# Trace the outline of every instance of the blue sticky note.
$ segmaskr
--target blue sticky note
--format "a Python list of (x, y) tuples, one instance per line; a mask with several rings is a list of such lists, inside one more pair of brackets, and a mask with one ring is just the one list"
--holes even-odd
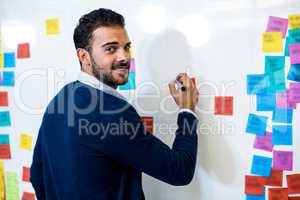
[(267, 124), (268, 117), (253, 114), (249, 114), (248, 119), (246, 131), (248, 133), (250, 133), (262, 136), (265, 135)]
[(272, 158), (266, 157), (255, 155), (253, 157), (251, 171), (252, 174), (257, 175), (269, 177), (271, 173)]
[(266, 94), (257, 94), (257, 98), (256, 107), (257, 111), (273, 111), (276, 105), (276, 95), (272, 93), (268, 93)]
[(280, 108), (276, 107), (273, 112), (272, 120), (273, 122), (286, 123), (292, 123), (293, 119), (293, 110), (291, 109)]
[(15, 80), (14, 72), (9, 71), (5, 71), (4, 73), (3, 71), (2, 78), (2, 85), (5, 86), (14, 86)]
[(267, 91), (269, 83), (268, 76), (267, 76), (264, 74), (254, 74), (250, 75), (247, 75), (247, 94), (262, 94), (267, 93)]
[(293, 142), (292, 137), (292, 126), (288, 125), (273, 125), (272, 130), (272, 141), (273, 145), (292, 145)]
[(277, 71), (285, 67), (285, 57), (283, 56), (265, 56), (265, 73), (269, 73), (272, 72)]
[(246, 200), (265, 200), (265, 195), (246, 195)]
[(298, 82), (300, 82), (300, 64), (292, 64), (289, 70), (287, 79), (290, 80)]
[(3, 111), (1, 112), (0, 113), (0, 127), (9, 126), (11, 125), (10, 114), (8, 111)]
[(287, 32), (289, 32), (289, 37), (293, 38), (295, 41), (295, 43), (299, 43), (300, 41), (300, 29), (291, 29)]
[(16, 65), (15, 53), (11, 52), (7, 53), (5, 53), (3, 54), (4, 60), (4, 67), (8, 67), (7, 68), (11, 67), (15, 67)]
[(9, 144), (9, 135), (7, 134), (0, 134), (0, 144)]
[(120, 90), (126, 90), (135, 89), (136, 87), (135, 76), (135, 72), (129, 72), (128, 81), (125, 85), (122, 85), (117, 88)]

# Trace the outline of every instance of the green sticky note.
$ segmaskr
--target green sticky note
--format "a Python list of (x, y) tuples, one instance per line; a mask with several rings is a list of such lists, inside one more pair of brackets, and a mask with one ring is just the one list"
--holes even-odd
[(6, 175), (6, 200), (18, 200), (20, 199), (19, 194), (18, 180), (17, 173), (13, 172), (7, 172)]
[(126, 90), (135, 89), (136, 87), (135, 76), (135, 72), (129, 72), (128, 82), (124, 85), (119, 86), (118, 89), (121, 90)]

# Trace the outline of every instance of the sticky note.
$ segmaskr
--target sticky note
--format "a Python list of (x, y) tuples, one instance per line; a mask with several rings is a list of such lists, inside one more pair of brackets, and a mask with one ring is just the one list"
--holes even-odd
[(215, 115), (233, 115), (233, 96), (216, 96), (215, 99)]
[(15, 57), (15, 53), (11, 52), (7, 52), (9, 53), (4, 53), (3, 58), (4, 56), (4, 67), (10, 68), (11, 67), (15, 67), (16, 65)]
[(271, 72), (273, 72), (281, 69), (285, 67), (285, 57), (283, 56), (265, 56), (265, 71), (266, 73)]
[(292, 64), (289, 70), (287, 79), (290, 80), (298, 82), (300, 82), (300, 64)]
[(2, 86), (14, 86), (15, 81), (15, 77), (14, 72), (10, 71), (4, 71), (2, 75)]
[(289, 151), (275, 151), (274, 149), (273, 154), (273, 168), (277, 170), (283, 170), (292, 171), (293, 169), (293, 152)]
[(300, 174), (291, 174), (286, 176), (287, 180), (288, 192), (288, 194), (300, 194)]
[(0, 134), (0, 144), (9, 144), (9, 135), (7, 134)]
[(291, 145), (293, 144), (292, 135), (292, 126), (290, 125), (273, 125), (272, 130), (272, 141), (273, 145)]
[(293, 197), (290, 197), (287, 199), (292, 200), (300, 200), (300, 196), (297, 197), (297, 196)]
[(254, 148), (267, 151), (272, 152), (273, 148), (272, 137), (272, 133), (267, 131), (265, 135), (263, 136), (261, 136), (257, 135), (255, 139), (254, 145), (253, 146)]
[(135, 60), (133, 57), (130, 61), (130, 65), (129, 72), (135, 72)]
[(246, 200), (265, 200), (265, 195), (246, 195)]
[(57, 18), (53, 18), (51, 19), (47, 19), (46, 22), (46, 31), (48, 35), (54, 35), (59, 33), (60, 32), (59, 19)]
[(0, 107), (7, 107), (8, 105), (8, 93), (5, 91), (0, 91)]
[(273, 122), (284, 123), (292, 123), (293, 119), (293, 110), (291, 109), (284, 109), (276, 107), (273, 112), (272, 120)]
[(289, 100), (289, 94), (291, 93), (287, 92), (283, 92), (285, 93), (277, 93), (276, 96), (276, 105), (278, 108), (285, 109), (296, 109), (297, 104), (290, 101)]
[(153, 117), (149, 116), (141, 116), (141, 120), (142, 120), (144, 126), (149, 133), (153, 133)]
[(292, 82), (291, 84), (290, 82), (290, 86), (288, 92), (288, 101), (291, 103), (299, 103), (300, 101), (300, 83), (296, 83)]
[(252, 174), (257, 175), (269, 177), (271, 172), (272, 158), (270, 158), (262, 156), (254, 155), (253, 157), (251, 171)]
[(259, 111), (273, 111), (276, 105), (276, 95), (273, 93), (267, 93), (265, 94), (258, 94), (256, 95), (257, 99), (256, 104), (256, 110)]
[(262, 37), (263, 51), (265, 53), (272, 53), (281, 52), (283, 50), (282, 33), (280, 32), (265, 32)]
[(6, 194), (7, 200), (19, 200), (19, 189), (18, 178), (17, 173), (13, 172), (7, 172), (6, 175)]
[(300, 14), (291, 14), (293, 15), (289, 15), (288, 18), (289, 28), (292, 29), (300, 29)]
[(31, 181), (30, 180), (30, 168), (28, 167), (23, 167), (23, 170), (22, 181), (27, 182)]
[(18, 44), (17, 54), (17, 58), (21, 59), (24, 58), (30, 58), (30, 47), (29, 43), (20, 43), (22, 44)]
[[(3, 55), (0, 50), (0, 70), (2, 68), (4, 64), (3, 60), (4, 58), (3, 59)], [(1, 47), (0, 46), (0, 48), (1, 48)]]
[(263, 195), (265, 192), (264, 183), (265, 185), (265, 177), (258, 176), (254, 176), (246, 175), (245, 178), (245, 194), (252, 195)]
[(24, 192), (23, 191), (22, 200), (35, 200), (35, 194), (34, 193)]
[(247, 133), (250, 133), (262, 136), (265, 135), (266, 128), (267, 124), (267, 120), (268, 118), (264, 116), (252, 114), (249, 114), (248, 119), (246, 130)]
[(25, 134), (21, 133), (23, 134), (20, 134), (20, 148), (28, 150), (31, 150), (32, 148), (32, 136)]
[(128, 82), (124, 85), (119, 86), (118, 89), (121, 90), (126, 90), (135, 89), (136, 87), (135, 76), (135, 72), (129, 72)]
[(266, 178), (266, 180), (265, 185), (270, 186), (277, 186), (281, 187), (283, 182), (283, 172), (282, 170), (278, 170), (272, 169), (271, 172), (271, 176)]
[(0, 159), (10, 159), (11, 157), (10, 144), (0, 144)]
[(5, 200), (5, 180), (4, 169), (4, 165), (3, 161), (0, 160), (0, 198), (1, 200)]
[(267, 76), (264, 74), (253, 74), (251, 75), (247, 75), (247, 94), (263, 94), (267, 93), (269, 82), (268, 76)]
[(300, 29), (291, 29), (287, 32), (289, 32), (289, 37), (290, 37), (294, 39), (295, 43), (299, 43), (300, 41)]
[(284, 18), (277, 17), (273, 16), (269, 16), (266, 32), (281, 32), (282, 34), (282, 36), (284, 39), (288, 28), (288, 19)]
[(297, 44), (291, 44), (287, 47), (289, 47), (290, 57), (290, 63), (293, 64), (300, 64), (300, 43), (295, 43)]
[(283, 67), (282, 69), (272, 72), (268, 72), (267, 75), (269, 78), (269, 83), (268, 92), (272, 93), (279, 92), (285, 92), (286, 90), (285, 72), (285, 70)]
[(268, 199), (271, 200), (288, 200), (288, 193), (287, 188), (269, 188), (268, 191), (269, 192)]
[(0, 114), (0, 127), (12, 126), (11, 125), (10, 115), (9, 111), (1, 111)]

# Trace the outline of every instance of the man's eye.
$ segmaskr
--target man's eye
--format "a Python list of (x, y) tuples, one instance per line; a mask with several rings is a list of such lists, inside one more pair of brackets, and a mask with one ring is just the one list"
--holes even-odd
[(131, 46), (125, 46), (125, 50), (129, 51), (131, 48)]
[(114, 52), (116, 48), (114, 47), (109, 47), (104, 50), (110, 53), (113, 52)]

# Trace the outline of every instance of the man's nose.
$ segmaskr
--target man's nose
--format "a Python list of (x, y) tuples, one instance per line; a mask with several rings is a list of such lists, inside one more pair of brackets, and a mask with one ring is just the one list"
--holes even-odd
[(125, 49), (120, 49), (118, 52), (117, 58), (118, 62), (128, 62), (130, 59), (130, 55), (129, 51), (123, 50)]

